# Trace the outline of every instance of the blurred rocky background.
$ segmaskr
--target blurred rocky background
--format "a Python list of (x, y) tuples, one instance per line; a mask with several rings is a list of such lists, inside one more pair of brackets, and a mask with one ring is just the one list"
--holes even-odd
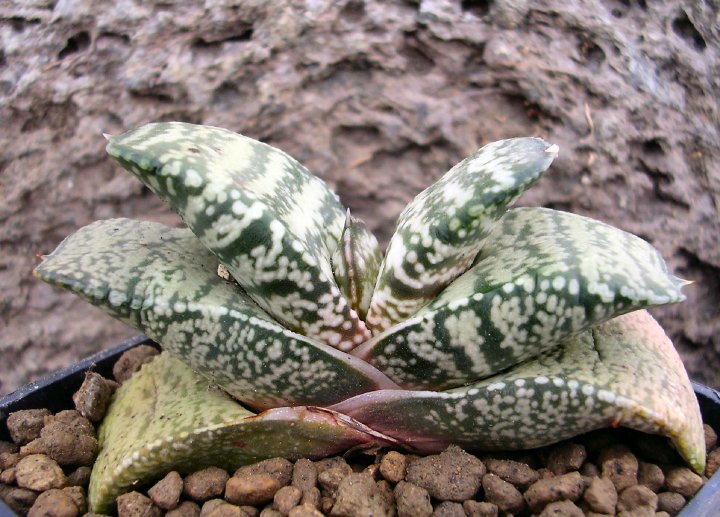
[(5, 393), (25, 382), (137, 333), (79, 300), (31, 278), (37, 252), (51, 252), (67, 234), (96, 219), (124, 216), (180, 224), (158, 199), (105, 155), (102, 132), (116, 134), (150, 121), (179, 120), (227, 127), (284, 149), (326, 180), (385, 243), (402, 208), (410, 199), (459, 160), (486, 142), (509, 136), (539, 135), (559, 145), (562, 153), (549, 172), (520, 203), (546, 206), (592, 216), (644, 237), (660, 249), (677, 275), (693, 280), (684, 304), (652, 311), (672, 336), (694, 378), (720, 386), (720, 140), (717, 96), (720, 91), (719, 10), (717, 1), (567, 0), (278, 1), (240, 0), (3, 0), (0, 7), (0, 390)]

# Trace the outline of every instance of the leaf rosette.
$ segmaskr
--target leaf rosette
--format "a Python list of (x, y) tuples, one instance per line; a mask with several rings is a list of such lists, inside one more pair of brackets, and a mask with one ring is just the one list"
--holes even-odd
[[(684, 282), (669, 274), (662, 258), (648, 242), (596, 220), (545, 208), (511, 208), (512, 203), (548, 169), (559, 149), (539, 138), (514, 138), (488, 144), (449, 170), (439, 181), (418, 195), (402, 213), (384, 256), (370, 230), (347, 210), (327, 185), (283, 151), (227, 130), (175, 122), (150, 124), (109, 139), (108, 153), (164, 200), (184, 219), (187, 229), (125, 219), (97, 221), (65, 239), (35, 270), (35, 276), (75, 293), (156, 340), (166, 352), (119, 388), (100, 431), (101, 450), (93, 472), (89, 497), (93, 511), (106, 511), (116, 496), (171, 469), (187, 471), (209, 465), (234, 466), (270, 457), (321, 457), (355, 447), (396, 446), (419, 452), (437, 452), (452, 443), (471, 449), (519, 449), (539, 446), (612, 424), (668, 436), (692, 469), (704, 469), (704, 441), (699, 409), (686, 373), (672, 343), (644, 308), (681, 301)], [(217, 274), (220, 266), (232, 276)]]

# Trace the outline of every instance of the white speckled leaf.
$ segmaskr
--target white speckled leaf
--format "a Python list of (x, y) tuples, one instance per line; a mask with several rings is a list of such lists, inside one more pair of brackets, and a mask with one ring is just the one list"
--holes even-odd
[(172, 229), (161, 224), (122, 219), (95, 222), (69, 237), (36, 268), (35, 275), (48, 282), (70, 290), (114, 316), (145, 333), (195, 369), (250, 406), (261, 409), (286, 405), (327, 405), (366, 391), (395, 385), (371, 366), (345, 353), (284, 328), (263, 311), (236, 285), (217, 276), (217, 260), (188, 229)]
[(92, 472), (89, 490), (89, 502), (92, 512), (109, 513), (116, 496), (160, 477), (172, 470), (187, 473), (210, 466), (234, 470), (240, 466), (273, 457), (282, 457), (292, 460), (302, 457), (319, 458), (342, 452), (352, 447), (365, 444), (388, 444), (383, 438), (348, 418), (338, 418), (331, 412), (314, 408), (299, 407), (274, 409), (258, 415), (249, 412), (222, 392), (209, 386), (207, 381), (178, 360), (164, 353), (143, 368), (119, 388), (99, 429), (100, 451)]
[(348, 350), (369, 337), (369, 332), (356, 312), (351, 308), (334, 281), (331, 260), (342, 234), (345, 211), (332, 191), (298, 162), (280, 150), (225, 129), (176, 122), (149, 124), (109, 139), (108, 153), (175, 209), (205, 246), (212, 251), (229, 270), (237, 281), (260, 306), (290, 329), (343, 350)]
[(350, 301), (352, 307), (363, 319), (367, 313), (382, 257), (377, 240), (362, 221), (352, 216), (348, 210), (341, 240), (332, 258), (334, 275), (337, 282), (346, 299)]
[(551, 348), (564, 339), (614, 316), (639, 308), (681, 301), (684, 297), (680, 291), (683, 282), (669, 274), (662, 258), (650, 244), (635, 236), (594, 220), (568, 213), (539, 208), (518, 208), (507, 212), (488, 238), (473, 267), (455, 281), (416, 315), (354, 350), (353, 354), (369, 362), (405, 388), (446, 389), (489, 376)]
[(637, 311), (613, 319), (564, 342), (553, 350), (501, 374), (470, 385), (445, 392), (384, 390), (358, 396), (331, 407), (422, 452), (442, 451), (450, 442), (472, 449), (521, 449), (541, 446), (598, 428), (621, 425), (649, 433), (666, 435), (672, 439), (681, 455), (695, 471), (703, 472), (705, 459), (704, 437), (700, 412), (693, 390), (678, 354), (662, 329), (646, 311)]
[(498, 219), (523, 191), (533, 184), (549, 166), (557, 154), (558, 147), (538, 138), (514, 138), (488, 144), (452, 168), (440, 180), (417, 196), (402, 213), (382, 264), (367, 318), (368, 326), (376, 333), (387, 329), (413, 315), (436, 296), (439, 292), (469, 268)]

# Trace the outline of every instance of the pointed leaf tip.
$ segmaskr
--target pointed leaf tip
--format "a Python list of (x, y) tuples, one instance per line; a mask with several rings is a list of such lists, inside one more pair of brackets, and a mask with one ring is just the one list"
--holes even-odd
[(546, 153), (556, 155), (559, 153), (559, 146), (556, 144), (552, 144), (546, 149), (545, 150)]
[(108, 133), (103, 132), (102, 135), (108, 142), (112, 142), (113, 137), (114, 136)]

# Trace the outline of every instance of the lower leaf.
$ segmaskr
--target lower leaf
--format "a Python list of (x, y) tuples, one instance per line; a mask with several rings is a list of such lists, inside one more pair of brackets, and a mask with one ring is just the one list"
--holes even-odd
[(603, 427), (620, 425), (644, 432), (668, 436), (691, 467), (699, 473), (704, 469), (705, 449), (701, 415), (689, 380), (677, 352), (657, 322), (644, 309), (615, 318), (564, 342), (560, 346), (508, 371), (472, 384), (445, 392), (384, 390), (360, 395), (331, 407), (421, 452), (441, 451), (451, 442), (470, 449), (521, 449), (538, 447)]
[(100, 452), (92, 472), (89, 490), (89, 504), (93, 512), (107, 513), (117, 496), (173, 470), (184, 473), (210, 466), (234, 470), (240, 466), (273, 457), (282, 457), (292, 460), (302, 457), (321, 458), (358, 446), (389, 443), (389, 441), (347, 418), (319, 408), (301, 407), (272, 409), (257, 415), (245, 409), (221, 391), (208, 385), (207, 380), (164, 352), (119, 388), (99, 431)]

